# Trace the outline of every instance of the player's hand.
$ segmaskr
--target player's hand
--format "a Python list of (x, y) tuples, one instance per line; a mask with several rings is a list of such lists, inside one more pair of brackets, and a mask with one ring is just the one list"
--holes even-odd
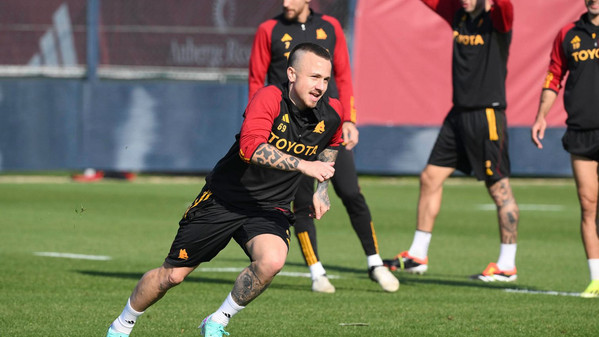
[(313, 197), (313, 214), (311, 214), (311, 216), (318, 220), (322, 218), (322, 217), (330, 208), (330, 201), (325, 189), (325, 193), (315, 193)]
[(543, 139), (547, 124), (545, 118), (538, 118), (533, 125), (531, 129), (531, 136), (532, 142), (538, 147), (536, 148), (542, 149), (543, 147), (541, 140)]
[(358, 144), (359, 138), (359, 132), (357, 128), (353, 122), (344, 122), (342, 126), (343, 138), (346, 150), (350, 150)]
[(335, 171), (334, 166), (335, 163), (333, 162), (311, 161), (301, 160), (298, 166), (298, 170), (303, 174), (317, 179), (320, 182), (322, 182), (329, 179), (333, 176)]

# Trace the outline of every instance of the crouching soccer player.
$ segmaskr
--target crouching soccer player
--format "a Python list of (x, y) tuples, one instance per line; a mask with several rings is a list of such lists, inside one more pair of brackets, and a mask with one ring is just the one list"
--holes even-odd
[(290, 205), (302, 175), (313, 177), (319, 181), (314, 197), (315, 218), (319, 219), (330, 207), (327, 191), (329, 180), (334, 174), (333, 166), (341, 139), (341, 105), (337, 99), (323, 98), (331, 75), (331, 58), (327, 50), (313, 43), (303, 43), (292, 49), (288, 62), (287, 75), (289, 82), (281, 86), (270, 85), (260, 90), (249, 103), (244, 114), (244, 122), (233, 146), (207, 177), (205, 186), (181, 219), (178, 231), (163, 265), (146, 273), (137, 284), (120, 316), (111, 324), (106, 337), (129, 336), (139, 316), (148, 308), (164, 296), (169, 289), (181, 283), (200, 263), (210, 261), (234, 238), (252, 261), (239, 275), (221, 307), (202, 321), (200, 327), (202, 336), (218, 337), (230, 334), (224, 330), (231, 318), (263, 292), (284, 265), (289, 246), (289, 226), (295, 221)]

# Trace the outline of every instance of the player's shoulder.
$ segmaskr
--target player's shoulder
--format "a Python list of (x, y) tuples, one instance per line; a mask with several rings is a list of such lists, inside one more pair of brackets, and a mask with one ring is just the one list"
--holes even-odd
[(557, 39), (561, 40), (561, 41), (565, 40), (567, 35), (573, 31), (576, 30), (577, 26), (577, 22), (570, 22), (562, 27), (559, 31), (557, 35)]
[(577, 27), (577, 23), (579, 22), (569, 22), (561, 28), (560, 32), (565, 35), (568, 32), (573, 29)]
[(328, 106), (333, 110), (341, 117), (343, 116), (343, 107), (341, 102), (338, 98), (334, 98), (327, 96), (323, 98), (324, 103)]
[(339, 21), (335, 17), (324, 14), (315, 14), (317, 15), (321, 18), (320, 19), (324, 21), (329, 23), (335, 27), (340, 28), (341, 28), (341, 25)]
[(268, 102), (275, 103), (280, 102), (283, 92), (281, 87), (276, 85), (269, 85), (259, 89), (254, 95), (251, 103), (255, 103), (259, 102), (263, 104)]
[(272, 28), (280, 21), (276, 18), (278, 17), (275, 17), (262, 22), (262, 23), (259, 24), (258, 29), (259, 30), (263, 30), (267, 31), (272, 30)]

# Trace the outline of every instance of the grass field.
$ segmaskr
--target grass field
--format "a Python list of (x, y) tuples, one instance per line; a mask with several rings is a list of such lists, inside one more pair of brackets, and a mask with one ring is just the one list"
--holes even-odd
[[(318, 225), (321, 258), (337, 289), (335, 295), (311, 293), (309, 278), (279, 275), (267, 291), (232, 320), (227, 329), (234, 336), (599, 336), (599, 300), (582, 299), (572, 295), (583, 290), (589, 281), (587, 265), (579, 234), (579, 210), (572, 179), (539, 180), (513, 179), (513, 189), (521, 208), (517, 262), (519, 279), (513, 284), (484, 284), (469, 280), (467, 276), (481, 271), (490, 262), (496, 260), (499, 249), (496, 215), (483, 185), (470, 179), (451, 178), (446, 185), (443, 206), (437, 222), (429, 253), (429, 272), (422, 276), (398, 274), (402, 286), (396, 294), (385, 293), (367, 277), (365, 257), (340, 202), (331, 192), (333, 208)], [(108, 325), (120, 312), (136, 282), (144, 272), (161, 264), (177, 228), (179, 218), (204, 183), (199, 179), (168, 179), (157, 182), (143, 177), (132, 183), (112, 182), (78, 184), (59, 179), (27, 179), (17, 183), (13, 177), (0, 176), (0, 336), (104, 336)], [(142, 316), (131, 336), (199, 336), (198, 326), (202, 318), (216, 310), (230, 290), (237, 273), (217, 268), (243, 269), (249, 261), (234, 241), (213, 261), (204, 265)], [(380, 178), (362, 177), (361, 185), (373, 215), (382, 257), (389, 257), (409, 247), (414, 232), (418, 186), (416, 178)], [(293, 240), (284, 273), (306, 273), (297, 243)], [(40, 251), (111, 257), (105, 261), (39, 256)]]

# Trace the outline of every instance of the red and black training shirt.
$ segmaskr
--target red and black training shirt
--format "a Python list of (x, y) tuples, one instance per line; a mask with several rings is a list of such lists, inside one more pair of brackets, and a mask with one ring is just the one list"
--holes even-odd
[(311, 10), (309, 17), (305, 23), (301, 23), (294, 21), (288, 21), (283, 14), (260, 24), (255, 35), (250, 57), (249, 70), (249, 101), (256, 92), (265, 85), (265, 79), (267, 84), (280, 84), (288, 81), (286, 72), (288, 56), (292, 49), (300, 43), (309, 42), (317, 44), (328, 50), (331, 55), (333, 67), (331, 77), (326, 95), (340, 99), (344, 110), (342, 120), (356, 122), (356, 113), (354, 105), (353, 86), (351, 80), (351, 70), (347, 45), (342, 28), (337, 19), (323, 14), (315, 13)]
[(554, 41), (548, 73), (543, 88), (559, 92), (564, 77), (569, 72), (568, 78), (565, 85), (564, 98), (564, 105), (568, 116), (566, 122), (568, 129), (585, 130), (599, 129), (599, 26), (592, 25), (586, 13), (578, 21), (569, 24), (562, 28)]
[(336, 149), (342, 142), (341, 119), (341, 105), (338, 99), (322, 97), (315, 108), (301, 111), (290, 101), (287, 85), (281, 86), (270, 85), (259, 90), (249, 103), (244, 114), (244, 120), (240, 133), (236, 135), (236, 141), (225, 156), (217, 164), (207, 177), (205, 189), (212, 191), (214, 196), (223, 202), (236, 208), (245, 209), (259, 208), (264, 209), (281, 208), (289, 210), (302, 174), (298, 171), (286, 171), (261, 166), (250, 163), (250, 159), (258, 146), (264, 143), (271, 144), (281, 151), (304, 160), (315, 161), (320, 153), (328, 147)]
[(513, 6), (510, 0), (495, 0), (494, 4), (488, 12), (484, 10), (474, 19), (463, 9), (458, 0), (421, 0), (428, 6), (436, 12), (452, 26), (454, 36), (452, 63), (453, 102), (456, 107), (471, 109), (490, 108), (503, 109), (507, 108), (505, 84), (507, 73), (507, 63), (512, 34), (513, 12)]

